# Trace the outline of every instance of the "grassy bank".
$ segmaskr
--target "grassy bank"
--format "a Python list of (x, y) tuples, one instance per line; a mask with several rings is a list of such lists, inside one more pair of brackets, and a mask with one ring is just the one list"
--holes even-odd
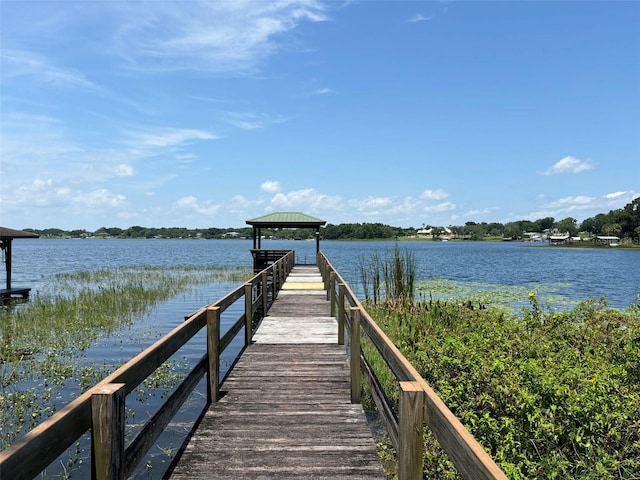
[[(530, 291), (525, 297), (527, 304), (518, 315), (507, 309), (469, 301), (424, 300), (415, 302), (381, 302), (366, 308), (409, 360), (496, 461), (511, 479), (551, 478), (574, 479), (640, 478), (640, 308), (637, 304), (624, 311), (608, 309), (604, 301), (588, 300), (566, 311), (553, 311), (542, 306), (536, 293)], [(425, 478), (457, 478), (454, 469), (443, 455), (434, 439), (428, 436), (425, 442)], [(376, 368), (390, 397), (396, 399), (397, 393), (387, 370), (378, 362)], [(390, 448), (385, 446), (381, 449), (388, 456)]]
[[(361, 281), (365, 294), (367, 310), (400, 350), (511, 479), (640, 479), (640, 303), (634, 303), (624, 311), (608, 308), (604, 299), (592, 299), (568, 306), (562, 304), (553, 294), (557, 286), (536, 284), (536, 290), (493, 285), (464, 284), (438, 279), (415, 285), (415, 258), (397, 248), (385, 255), (360, 260)], [(425, 434), (424, 478), (437, 479), (457, 478), (457, 474), (431, 434)], [(397, 404), (397, 381), (372, 345), (365, 341), (363, 349), (389, 399)], [(379, 451), (389, 473), (394, 473), (393, 449), (388, 443), (380, 442)], [(365, 407), (375, 408), (365, 391)]]

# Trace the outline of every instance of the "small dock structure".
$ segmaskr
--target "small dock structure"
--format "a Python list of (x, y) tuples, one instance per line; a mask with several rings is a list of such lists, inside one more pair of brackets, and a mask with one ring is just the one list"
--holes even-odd
[(295, 266), (284, 283), (277, 299), (253, 336), (253, 342), (245, 351), (222, 386), (220, 401), (210, 404), (169, 477), (175, 479), (241, 478), (245, 479), (290, 478), (340, 478), (381, 479), (385, 477), (362, 406), (350, 401), (350, 372), (345, 348), (338, 344), (338, 331), (336, 319), (330, 316), (330, 307), (319, 270), (316, 266)]
[(326, 221), (314, 217), (300, 212), (276, 212), (245, 221), (253, 227), (253, 247), (251, 251), (253, 259), (254, 272), (258, 272), (268, 267), (284, 255), (287, 251), (277, 250), (262, 249), (263, 229), (297, 229), (299, 228), (315, 230), (316, 254), (320, 251), (320, 227), (326, 224)]
[(37, 234), (30, 232), (3, 227), (0, 227), (0, 245), (4, 259), (6, 275), (6, 288), (0, 290), (0, 301), (4, 302), (9, 301), (14, 298), (21, 298), (25, 299), (29, 297), (30, 288), (12, 286), (12, 240), (20, 238), (39, 238)]

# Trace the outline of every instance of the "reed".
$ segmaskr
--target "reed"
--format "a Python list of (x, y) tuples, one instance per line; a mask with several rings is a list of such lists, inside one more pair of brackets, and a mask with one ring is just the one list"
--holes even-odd
[(375, 305), (381, 302), (394, 303), (412, 303), (415, 295), (416, 261), (415, 254), (409, 250), (401, 251), (397, 246), (385, 256), (381, 256), (376, 253), (369, 258), (359, 257), (358, 261), (360, 273), (360, 278), (366, 301), (372, 300)]

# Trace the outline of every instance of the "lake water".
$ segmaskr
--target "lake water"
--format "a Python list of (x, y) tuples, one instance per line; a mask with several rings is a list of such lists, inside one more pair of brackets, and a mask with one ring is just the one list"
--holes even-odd
[[(557, 248), (540, 244), (505, 242), (332, 242), (321, 242), (321, 249), (357, 294), (362, 295), (359, 276), (360, 264), (375, 254), (388, 255), (396, 248), (413, 253), (417, 268), (417, 282), (433, 279), (445, 279), (458, 285), (476, 288), (496, 287), (539, 291), (543, 297), (547, 291), (552, 301), (567, 305), (592, 297), (605, 296), (611, 307), (624, 309), (636, 301), (640, 291), (640, 250)], [(252, 267), (251, 240), (18, 240), (13, 241), (13, 263), (12, 286), (31, 287), (33, 294), (44, 288), (53, 274), (129, 266), (240, 266)], [(220, 298), (239, 284), (220, 282), (212, 285), (199, 286), (188, 292), (179, 294), (162, 304), (123, 330), (98, 340), (77, 361), (77, 368), (94, 365), (116, 368), (181, 323), (186, 315)], [(138, 468), (134, 478), (160, 478), (168, 465), (170, 454), (176, 451), (204, 404), (206, 387), (201, 383), (173, 424)], [(263, 247), (270, 249), (295, 249), (297, 263), (315, 263), (315, 241), (263, 241)], [(156, 407), (159, 395), (127, 402), (128, 418), (133, 423), (128, 432), (128, 439)], [(199, 334), (176, 355), (185, 370), (198, 361), (205, 349), (205, 338)], [(80, 454), (83, 463), (74, 467), (73, 478), (90, 478), (88, 450)], [(231, 308), (222, 317), (222, 331), (242, 314), (243, 304)], [(60, 407), (77, 394), (77, 385), (65, 385), (60, 393)], [(242, 345), (242, 337), (233, 344), (223, 362), (222, 372)], [(59, 473), (53, 465), (47, 472), (51, 476)], [(0, 283), (4, 288), (5, 276), (2, 268)], [(522, 299), (526, 305), (526, 292)]]
[[(359, 288), (359, 259), (368, 258), (375, 253), (386, 255), (398, 246), (403, 253), (406, 249), (415, 255), (418, 281), (427, 279), (442, 278), (456, 282), (518, 286), (553, 285), (559, 296), (574, 301), (605, 295), (611, 307), (626, 308), (640, 295), (640, 250), (548, 247), (544, 244), (509, 242), (350, 242), (328, 241), (321, 243), (321, 249), (354, 290)], [(46, 277), (55, 273), (91, 270), (113, 266), (179, 266), (244, 265), (251, 268), (251, 240), (14, 240), (12, 286), (27, 286), (36, 291)], [(296, 262), (301, 263), (315, 263), (315, 241), (263, 241), (263, 248), (296, 249)], [(0, 284), (4, 285), (5, 275), (3, 270), (0, 274)]]

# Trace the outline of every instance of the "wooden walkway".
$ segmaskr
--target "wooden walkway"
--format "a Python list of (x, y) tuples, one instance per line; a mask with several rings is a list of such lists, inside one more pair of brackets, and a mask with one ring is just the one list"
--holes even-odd
[(314, 266), (295, 266), (254, 337), (254, 343), (248, 347), (222, 386), (222, 399), (210, 406), (172, 469), (170, 479), (200, 479), (339, 478), (381, 479), (385, 477), (362, 406), (350, 402), (349, 367), (344, 347), (337, 344), (337, 321), (329, 315), (330, 307), (318, 268)]

